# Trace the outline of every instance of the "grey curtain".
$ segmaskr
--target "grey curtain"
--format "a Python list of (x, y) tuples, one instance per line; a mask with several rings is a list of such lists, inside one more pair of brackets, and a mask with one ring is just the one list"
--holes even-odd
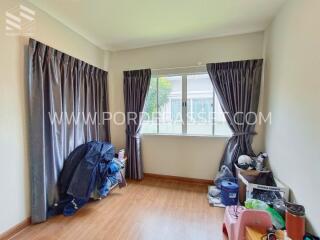
[(225, 115), (227, 121), (234, 135), (228, 140), (220, 165), (220, 170), (222, 165), (225, 165), (234, 172), (234, 164), (240, 155), (244, 154), (254, 156), (255, 154), (252, 149), (252, 145), (253, 135), (255, 135), (255, 113), (257, 113), (260, 93), (260, 89), (263, 59), (259, 59), (255, 60), (250, 60), (230, 62), (220, 63), (213, 63), (207, 64), (207, 70), (211, 79), (213, 86)]
[(126, 175), (130, 178), (134, 179), (139, 180), (143, 178), (143, 166), (141, 156), (141, 151), (140, 146), (141, 146), (139, 133), (140, 131), (142, 120), (142, 113), (144, 106), (145, 100), (150, 83), (151, 75), (151, 69), (143, 69), (145, 70), (124, 71), (124, 96), (125, 102), (126, 124), (126, 144), (128, 160), (128, 164), (126, 170)]
[(104, 119), (104, 113), (108, 112), (107, 81), (107, 72), (101, 70), (86, 63), (54, 49), (32, 39), (29, 40), (29, 84), (30, 135), (31, 179), (32, 195), (31, 199), (32, 219), (33, 223), (41, 222), (46, 220), (48, 216), (48, 206), (51, 206), (59, 200), (57, 185), (57, 181), (65, 159), (74, 148), (83, 143), (93, 140), (110, 140), (109, 121)]

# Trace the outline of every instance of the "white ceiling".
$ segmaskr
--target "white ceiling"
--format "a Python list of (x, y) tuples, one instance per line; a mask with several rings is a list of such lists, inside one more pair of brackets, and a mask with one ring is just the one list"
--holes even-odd
[(119, 50), (143, 47), (168, 43), (186, 41), (221, 36), (260, 31), (264, 30), (271, 21), (285, 0), (28, 0), (33, 4), (43, 10), (69, 27), (96, 45), (103, 49), (110, 50)]

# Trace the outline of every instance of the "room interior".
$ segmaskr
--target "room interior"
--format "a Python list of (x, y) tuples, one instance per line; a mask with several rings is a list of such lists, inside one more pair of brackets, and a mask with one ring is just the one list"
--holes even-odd
[[(320, 181), (317, 175), (320, 164), (317, 151), (320, 113), (317, 105), (320, 101), (320, 84), (316, 71), (320, 66), (320, 33), (318, 29), (320, 4), (319, 0), (239, 0), (235, 1), (209, 0), (172, 1), (56, 0), (1, 0), (1, 54), (0, 58), (1, 86), (0, 102), (1, 108), (1, 170), (0, 239), (229, 239), (239, 240), (244, 238), (232, 236), (228, 227), (224, 234), (223, 225), (229, 225), (227, 217), (229, 207), (212, 207), (208, 202), (208, 186), (216, 185), (225, 165), (237, 180), (235, 165), (240, 155), (259, 156), (263, 153), (267, 154), (266, 166), (272, 173), (290, 192), (286, 201), (304, 206), (303, 229), (299, 224), (292, 227), (310, 234), (307, 239), (318, 239), (320, 228), (318, 200)], [(105, 149), (104, 155), (112, 154), (110, 161), (118, 167), (116, 181), (120, 188), (108, 185), (106, 190), (85, 182), (97, 192), (99, 201), (90, 201), (88, 196), (82, 206), (81, 198), (68, 200), (73, 212), (53, 213), (60, 207), (63, 176), (68, 171), (66, 161), (72, 162), (72, 153), (80, 147)], [(95, 112), (103, 123), (96, 122), (90, 126), (83, 122), (72, 125), (49, 122), (47, 113), (54, 112)], [(197, 103), (201, 110), (215, 108), (221, 115), (214, 114), (207, 126), (199, 127), (189, 119), (189, 112), (197, 111)], [(174, 114), (181, 115), (182, 124), (167, 124), (167, 114), (163, 120), (139, 114), (150, 106), (151, 112), (169, 110), (171, 119)], [(266, 120), (234, 126), (236, 109), (262, 116)], [(73, 175), (67, 195), (81, 191), (85, 177), (93, 177), (77, 171), (78, 176)], [(137, 113), (137, 121), (130, 122), (128, 112)], [(123, 163), (113, 159), (115, 153), (118, 159), (124, 149)], [(193, 86), (191, 76), (199, 77), (198, 82)], [(211, 94), (199, 100), (201, 91)], [(289, 219), (284, 217), (289, 232)], [(282, 239), (302, 239), (288, 236)], [(82, 165), (84, 171), (89, 171), (87, 166)], [(152, 98), (152, 86), (156, 97)], [(161, 103), (164, 94), (167, 100)]]

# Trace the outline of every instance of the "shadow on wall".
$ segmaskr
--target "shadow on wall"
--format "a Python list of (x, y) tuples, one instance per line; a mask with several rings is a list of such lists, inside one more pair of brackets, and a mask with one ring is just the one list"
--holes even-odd
[(28, 216), (32, 215), (31, 214), (30, 200), (31, 192), (30, 180), (31, 174), (30, 175), (31, 170), (30, 161), (29, 162), (30, 157), (30, 153), (29, 149), (31, 148), (29, 138), (30, 134), (29, 133), (30, 127), (29, 129), (30, 110), (28, 102), (28, 95), (29, 87), (28, 83), (29, 79), (29, 55), (28, 42), (29, 38), (24, 37), (20, 37), (20, 45), (23, 49), (22, 48), (21, 54), (23, 54), (20, 59), (24, 61), (22, 65), (24, 66), (23, 73), (23, 77), (20, 78), (25, 82), (21, 85), (23, 88), (21, 92), (23, 94), (22, 99), (23, 103), (20, 105), (25, 107), (21, 109), (25, 118), (23, 129), (24, 133), (23, 134), (26, 144), (24, 151), (25, 154), (24, 169), (25, 174), (24, 179), (25, 179), (24, 184), (24, 189), (26, 189), (25, 198), (26, 199), (25, 204), (25, 208), (28, 212)]

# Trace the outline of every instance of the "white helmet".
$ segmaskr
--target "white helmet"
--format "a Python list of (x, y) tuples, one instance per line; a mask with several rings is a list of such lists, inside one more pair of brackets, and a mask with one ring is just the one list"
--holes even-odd
[(238, 163), (239, 165), (246, 164), (251, 164), (252, 160), (251, 157), (250, 157), (246, 155), (242, 155), (241, 156), (240, 155), (238, 159)]

